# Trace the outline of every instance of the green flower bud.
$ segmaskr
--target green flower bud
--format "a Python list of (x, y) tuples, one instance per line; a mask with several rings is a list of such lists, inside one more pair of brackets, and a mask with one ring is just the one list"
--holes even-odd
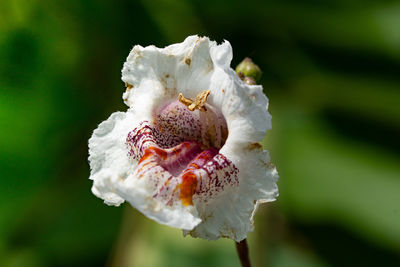
[(258, 82), (261, 77), (262, 73), (262, 72), (258, 65), (255, 64), (250, 58), (246, 57), (236, 68), (236, 73), (243, 73), (244, 76), (251, 77), (257, 82)]

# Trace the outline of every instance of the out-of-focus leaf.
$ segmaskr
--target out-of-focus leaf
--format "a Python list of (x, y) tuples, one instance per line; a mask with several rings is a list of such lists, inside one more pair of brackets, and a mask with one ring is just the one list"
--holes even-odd
[(287, 113), (275, 114), (274, 136), (282, 141), (277, 153), (279, 159), (275, 158), (280, 172), (280, 199), (281, 207), (289, 214), (304, 222), (333, 222), (344, 227), (373, 242), (378, 242), (383, 246), (396, 248), (400, 241), (400, 209), (393, 203), (400, 203), (400, 197), (399, 190), (400, 186), (398, 157), (377, 148), (343, 138), (318, 119), (311, 119), (311, 115), (288, 109)]
[(296, 82), (294, 86), (293, 100), (297, 104), (313, 110), (320, 110), (326, 108), (338, 108), (348, 112), (356, 112), (372, 119), (379, 120), (385, 123), (393, 125), (400, 128), (400, 109), (397, 104), (400, 98), (400, 82), (396, 81), (389, 81), (357, 77), (328, 74), (311, 74)]
[(293, 247), (285, 245), (281, 245), (273, 248), (269, 253), (271, 260), (270, 259), (271, 264), (268, 266), (275, 267), (295, 266), (298, 267), (324, 267), (328, 265), (320, 261), (313, 256), (303, 252)]
[(124, 224), (125, 224), (120, 235), (120, 251), (115, 251), (118, 255), (118, 259), (114, 259), (114, 266), (123, 267), (153, 267), (160, 266), (183, 267), (188, 265), (193, 266), (235, 266), (240, 267), (240, 262), (236, 254), (234, 242), (231, 240), (222, 238), (216, 241), (209, 241), (197, 238), (193, 238), (189, 236), (183, 237), (181, 230), (159, 224), (147, 218), (143, 215), (129, 207), (126, 211)]
[(142, 3), (146, 8), (150, 17), (152, 17), (167, 39), (171, 42), (176, 42), (185, 38), (187, 35), (200, 34), (205, 32), (203, 27), (190, 1), (184, 0), (157, 0), (149, 1), (143, 0)]

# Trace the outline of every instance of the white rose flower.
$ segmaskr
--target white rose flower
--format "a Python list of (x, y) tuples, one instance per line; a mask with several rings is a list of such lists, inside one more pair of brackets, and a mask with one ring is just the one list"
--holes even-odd
[(182, 229), (184, 234), (214, 240), (224, 236), (238, 242), (244, 239), (253, 226), (253, 217), (259, 203), (274, 201), (278, 194), (276, 182), (278, 178), (277, 171), (271, 163), (268, 151), (263, 150), (259, 143), (271, 127), (271, 117), (268, 111), (268, 100), (262, 90), (262, 86), (245, 84), (230, 67), (233, 52), (230, 43), (226, 41), (219, 45), (205, 37), (189, 36), (181, 43), (171, 45), (164, 48), (134, 46), (123, 66), (122, 79), (128, 88), (122, 97), (129, 108), (126, 112), (115, 112), (95, 130), (89, 141), (89, 159), (91, 170), (90, 178), (93, 182), (92, 192), (107, 204), (117, 206), (126, 201), (148, 217), (160, 223)]

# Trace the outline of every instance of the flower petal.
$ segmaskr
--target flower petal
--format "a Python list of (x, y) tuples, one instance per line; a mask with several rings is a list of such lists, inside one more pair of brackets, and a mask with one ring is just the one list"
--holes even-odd
[[(126, 113), (115, 113), (95, 131), (89, 142), (91, 177), (94, 181), (93, 192), (110, 204), (118, 205), (125, 200), (149, 217), (161, 223), (183, 229), (185, 234), (210, 239), (226, 237), (239, 241), (245, 238), (248, 231), (252, 230), (253, 218), (259, 203), (275, 200), (278, 194), (276, 183), (278, 176), (275, 168), (271, 165), (268, 152), (263, 150), (258, 143), (263, 139), (267, 130), (271, 128), (271, 117), (268, 111), (268, 99), (263, 93), (262, 86), (244, 84), (230, 67), (232, 49), (228, 41), (219, 45), (205, 37), (189, 36), (184, 42), (163, 48), (134, 46), (122, 69), (122, 79), (128, 86), (123, 98), (129, 109)], [(208, 92), (204, 109), (191, 111), (177, 101), (180, 92), (187, 99), (194, 99), (202, 92)]]
[(93, 182), (92, 192), (97, 196), (103, 199), (107, 205), (119, 205), (125, 200), (115, 193), (115, 181), (126, 178), (128, 174), (132, 172), (136, 166), (136, 162), (131, 160), (126, 156), (128, 152), (126, 148), (125, 141), (126, 136), (131, 129), (130, 126), (135, 124), (135, 119), (132, 113), (115, 112), (105, 121), (100, 124), (93, 134), (89, 141), (89, 159), (91, 170), (90, 178)]

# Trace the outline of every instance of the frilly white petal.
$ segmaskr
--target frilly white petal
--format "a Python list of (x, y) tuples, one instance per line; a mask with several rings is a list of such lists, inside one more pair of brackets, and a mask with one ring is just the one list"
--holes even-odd
[(107, 205), (119, 205), (125, 200), (115, 193), (115, 181), (119, 179), (125, 179), (130, 172), (135, 168), (137, 162), (134, 162), (127, 157), (127, 151), (125, 143), (126, 136), (131, 129), (131, 125), (135, 125), (136, 121), (132, 113), (115, 112), (105, 121), (100, 124), (97, 129), (93, 132), (92, 136), (89, 140), (89, 161), (91, 170), (90, 177), (93, 181), (92, 192), (97, 196), (103, 199)]
[(119, 194), (125, 198), (129, 203), (145, 215), (159, 223), (182, 229), (187, 230), (191, 230), (201, 222), (201, 220), (198, 216), (196, 210), (193, 206), (185, 207), (180, 203), (171, 207), (162, 204), (154, 198), (147, 189), (146, 179), (138, 179), (133, 176), (132, 176), (117, 185)]
[[(275, 200), (278, 194), (276, 183), (278, 176), (275, 168), (271, 165), (268, 152), (263, 150), (258, 144), (264, 137), (267, 130), (271, 128), (271, 117), (268, 111), (268, 98), (263, 94), (262, 86), (244, 84), (230, 66), (232, 58), (232, 48), (228, 40), (219, 45), (205, 37), (189, 36), (181, 43), (168, 46), (164, 48), (135, 46), (131, 51), (122, 69), (122, 80), (131, 86), (123, 95), (124, 102), (130, 107), (127, 113), (115, 113), (106, 121), (99, 125), (89, 142), (91, 177), (94, 181), (92, 192), (103, 199), (107, 204), (118, 205), (126, 200), (147, 216), (161, 223), (182, 229), (194, 236), (210, 239), (226, 237), (239, 241), (245, 238), (248, 231), (252, 229), (253, 217), (259, 203)], [(206, 102), (225, 118), (229, 134), (224, 145), (219, 152), (229, 159), (239, 170), (239, 187), (230, 189), (209, 204), (197, 203), (193, 206), (187, 207), (180, 205), (169, 207), (161, 206), (146, 190), (146, 179), (138, 180), (132, 174), (137, 164), (127, 156), (125, 140), (129, 132), (144, 120), (153, 121), (154, 113), (163, 105), (177, 99), (178, 94), (182, 93), (185, 97), (194, 99), (197, 94), (205, 90), (212, 91)]]

